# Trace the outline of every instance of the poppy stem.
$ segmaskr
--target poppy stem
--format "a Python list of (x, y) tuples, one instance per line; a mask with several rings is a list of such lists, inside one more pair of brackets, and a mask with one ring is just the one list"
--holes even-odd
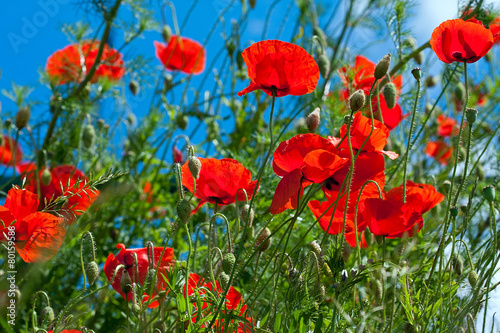
[[(190, 309), (189, 308), (189, 299), (188, 290), (189, 282), (188, 284), (189, 278), (189, 268), (190, 256), (192, 249), (192, 242), (191, 237), (189, 232), (189, 228), (187, 223), (184, 223), (184, 225), (188, 241), (188, 251), (186, 261), (186, 276), (185, 289), (185, 293), (186, 309)], [(193, 323), (191, 319), (191, 313), (189, 310), (187, 311), (188, 315), (188, 320), (190, 328), (192, 328)]]
[(407, 153), (411, 150), (412, 142), (412, 136), (413, 130), (415, 126), (415, 118), (417, 111), (417, 106), (419, 98), (421, 86), (421, 82), (419, 78), (417, 81), (417, 90), (415, 98), (414, 106), (413, 106), (411, 122), (408, 137), (406, 152), (404, 160), (403, 173), (403, 203), (406, 203), (406, 194), (407, 168), (409, 154)]

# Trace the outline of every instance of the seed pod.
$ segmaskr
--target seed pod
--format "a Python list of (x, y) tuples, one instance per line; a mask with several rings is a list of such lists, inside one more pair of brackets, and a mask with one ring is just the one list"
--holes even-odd
[(191, 215), (191, 205), (189, 201), (185, 199), (181, 199), (178, 203), (176, 209), (177, 207), (177, 212), (179, 220), (183, 223), (187, 223)]
[(48, 323), (52, 322), (54, 319), (55, 318), (53, 309), (49, 306), (46, 306), (42, 311), (42, 315), (44, 319), (43, 320)]
[(95, 261), (91, 261), (86, 265), (85, 270), (85, 271), (89, 284), (89, 285), (93, 285), (99, 275), (99, 268), (96, 262)]
[(83, 129), (82, 139), (83, 145), (87, 148), (91, 148), (94, 144), (96, 136), (95, 130), (93, 126), (91, 124), (87, 124)]
[(49, 169), (47, 168), (45, 168), (42, 173), (41, 180), (41, 181), (44, 186), (48, 186), (51, 182), (52, 178), (52, 175)]
[(308, 129), (310, 132), (314, 132), (318, 126), (320, 121), (320, 110), (319, 108), (315, 108), (312, 112), (308, 114), (306, 118), (306, 122)]
[(172, 34), (171, 27), (170, 29), (169, 25), (164, 25), (162, 29), (162, 36), (165, 42), (168, 44), (170, 41)]
[(390, 66), (391, 60), (391, 55), (387, 54), (378, 62), (375, 68), (374, 76), (376, 80), (382, 79), (387, 73)]
[(363, 90), (359, 89), (356, 91), (350, 96), (349, 101), (351, 111), (355, 112), (359, 110), (364, 106), (365, 102), (365, 95)]
[(463, 270), (463, 260), (459, 253), (454, 253), (452, 259), (452, 266), (456, 274), (459, 276), (462, 274)]
[(222, 265), (223, 269), (223, 271), (227, 274), (231, 274), (233, 268), (235, 263), (235, 257), (233, 253), (226, 253), (223, 257)]
[(247, 229), (252, 227), (254, 218), (255, 217), (255, 213), (253, 209), (254, 208), (250, 208), (250, 205), (246, 204), (244, 205), (243, 205), (240, 211), (240, 219), (243, 224), (247, 223), (247, 219), (248, 221)]
[(450, 215), (453, 217), (457, 217), (458, 215), (458, 208), (456, 206), (452, 206), (451, 208), (450, 206)]
[(192, 175), (195, 179), (199, 179), (199, 177), (202, 166), (201, 162), (198, 158), (194, 156), (190, 156), (188, 160), (188, 167)]
[(229, 275), (224, 272), (221, 272), (219, 276), (219, 281), (223, 290), (225, 290), (227, 287), (229, 283), (229, 279), (230, 279)]
[(323, 54), (319, 56), (317, 62), (320, 74), (325, 80), (328, 76), (330, 71), (330, 61), (326, 55), (324, 54)]
[(271, 234), (271, 233), (270, 229), (266, 227), (260, 231), (256, 240), (255, 245), (261, 253), (267, 250), (270, 246), (271, 242), (271, 238), (270, 238), (266, 240)]
[(411, 72), (415, 79), (415, 80), (420, 81), (422, 75), (421, 70), (420, 68), (414, 68)]
[(385, 85), (383, 92), (384, 96), (387, 106), (389, 109), (393, 109), (395, 107), (396, 103), (396, 89), (395, 85), (391, 82), (389, 82), (389, 83)]
[(496, 194), (495, 191), (495, 187), (491, 185), (488, 185), (484, 187), (482, 191), (483, 193), (484, 198), (490, 203), (492, 203), (495, 199)]
[(477, 272), (475, 270), (471, 270), (468, 275), (468, 280), (471, 286), (474, 288), (477, 284), (479, 278)]
[(15, 117), (15, 123), (16, 127), (20, 130), (27, 126), (31, 113), (30, 108), (27, 106), (18, 110)]
[(135, 80), (132, 79), (129, 83), (129, 88), (132, 94), (135, 96), (138, 94), (139, 90), (139, 83)]
[(478, 112), (476, 109), (471, 108), (467, 108), (465, 113), (466, 115), (467, 122), (470, 124), (472, 124), (476, 121)]
[(128, 272), (126, 269), (124, 269), (121, 276), (120, 285), (121, 290), (126, 294), (128, 294), (132, 289), (132, 281)]

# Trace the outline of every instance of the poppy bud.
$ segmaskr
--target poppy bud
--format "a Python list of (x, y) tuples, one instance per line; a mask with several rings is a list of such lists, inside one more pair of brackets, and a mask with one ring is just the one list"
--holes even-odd
[(454, 253), (452, 259), (452, 267), (457, 275), (459, 276), (462, 274), (463, 270), (463, 260), (459, 253)]
[(199, 177), (202, 165), (200, 159), (194, 156), (190, 156), (188, 160), (188, 167), (192, 175), (195, 179), (199, 179)]
[(250, 8), (252, 9), (254, 8), (256, 4), (256, 0), (248, 0)]
[(162, 29), (162, 36), (165, 42), (168, 44), (170, 41), (172, 34), (171, 27), (170, 29), (169, 25), (164, 25)]
[(457, 218), (458, 212), (458, 208), (456, 206), (452, 206), (451, 208), (450, 206), (450, 215), (455, 218), (456, 216)]
[(489, 186), (485, 186), (482, 191), (483, 193), (484, 198), (490, 203), (492, 203), (495, 199), (495, 187), (491, 185), (487, 185)]
[(382, 79), (387, 73), (390, 66), (391, 60), (391, 55), (387, 54), (378, 62), (375, 68), (374, 76), (376, 80)]
[(254, 210), (250, 208), (250, 205), (246, 204), (241, 208), (240, 213), (240, 218), (242, 222), (243, 223), (247, 223), (247, 219), (248, 221), (248, 223), (247, 228), (251, 228), (252, 226), (255, 214)]
[(99, 275), (99, 268), (96, 262), (95, 261), (91, 261), (86, 265), (85, 269), (85, 273), (88, 279), (89, 285), (93, 285)]
[(83, 145), (87, 148), (89, 148), (93, 146), (94, 144), (96, 135), (94, 127), (90, 124), (88, 124), (84, 127), (83, 131), (82, 138)]
[(426, 88), (427, 87), (434, 87), (438, 82), (438, 78), (435, 76), (428, 76), (425, 81)]
[(477, 284), (479, 278), (477, 272), (475, 270), (471, 270), (468, 275), (468, 280), (471, 286), (474, 288)]
[(138, 303), (134, 303), (136, 304), (133, 304), (132, 308), (132, 312), (137, 316), (138, 316), (141, 310), (141, 305)]
[(49, 169), (47, 168), (45, 168), (42, 173), (41, 180), (41, 181), (44, 186), (48, 186), (51, 182), (52, 178), (52, 175)]
[(308, 129), (310, 132), (314, 132), (317, 127), (318, 127), (320, 120), (320, 110), (319, 108), (315, 108), (312, 112), (308, 114), (306, 118), (306, 122)]
[(365, 102), (365, 95), (363, 90), (359, 89), (356, 91), (350, 96), (349, 101), (351, 111), (355, 112), (359, 110), (364, 106)]
[(383, 92), (384, 96), (387, 106), (389, 109), (393, 109), (395, 107), (396, 103), (396, 89), (395, 85), (391, 82), (389, 82), (384, 88)]
[(223, 290), (225, 290), (227, 287), (229, 283), (230, 278), (229, 275), (224, 272), (221, 272), (219, 276), (219, 281)]
[(132, 289), (132, 281), (128, 272), (126, 269), (124, 269), (121, 276), (120, 285), (121, 290), (126, 294), (128, 294)]
[(181, 130), (185, 130), (187, 128), (189, 120), (187, 116), (181, 113), (179, 113), (176, 118), (176, 122), (178, 126)]
[(145, 291), (148, 292), (150, 291), (151, 287), (156, 285), (157, 272), (156, 271), (154, 268), (150, 268), (147, 273), (145, 280), (144, 287), (145, 287)]
[(346, 242), (344, 242), (341, 249), (341, 254), (344, 261), (345, 262), (347, 262), (349, 258), (352, 251), (352, 249), (348, 243)]
[(223, 257), (222, 265), (223, 269), (223, 270), (226, 274), (230, 274), (231, 273), (235, 263), (235, 257), (233, 253), (226, 253)]
[(31, 113), (30, 108), (26, 106), (18, 110), (15, 117), (15, 123), (16, 127), (20, 130), (24, 128), (27, 124), (30, 118)]
[(404, 332), (407, 333), (417, 333), (416, 329), (415, 329), (414, 325), (410, 324), (412, 323), (407, 322), (406, 324), (405, 322), (404, 328)]
[(256, 240), (255, 245), (261, 253), (267, 250), (270, 246), (271, 242), (271, 238), (270, 238), (266, 240), (271, 234), (271, 233), (270, 229), (266, 227), (267, 228), (264, 228), (260, 231)]
[(54, 315), (54, 311), (50, 306), (46, 306), (42, 311), (42, 315), (44, 319), (43, 320), (44, 322), (49, 323), (53, 321), (55, 317)]
[[(317, 36), (318, 40), (321, 44), (321, 46), (326, 47), (327, 45), (327, 39), (326, 35), (322, 29), (317, 25), (313, 28), (313, 36)], [(321, 72), (321, 69), (320, 70)]]
[(465, 113), (466, 115), (467, 122), (470, 124), (472, 124), (476, 121), (478, 112), (476, 109), (472, 108), (467, 108)]
[(458, 101), (463, 102), (465, 97), (465, 87), (463, 83), (459, 82), (458, 82), (454, 90), (455, 96)]
[(416, 67), (418, 68), (414, 68), (411, 72), (415, 79), (415, 80), (420, 81), (422, 73), (420, 68)]
[(177, 207), (177, 212), (179, 220), (183, 223), (187, 223), (191, 215), (191, 205), (189, 201), (185, 199), (181, 199), (178, 203), (176, 209)]
[(139, 83), (135, 80), (132, 79), (129, 83), (129, 88), (132, 94), (135, 96), (138, 94), (139, 90)]
[(321, 76), (325, 79), (327, 78), (330, 71), (330, 61), (326, 55), (324, 54), (323, 54), (319, 56), (317, 62), (318, 66)]

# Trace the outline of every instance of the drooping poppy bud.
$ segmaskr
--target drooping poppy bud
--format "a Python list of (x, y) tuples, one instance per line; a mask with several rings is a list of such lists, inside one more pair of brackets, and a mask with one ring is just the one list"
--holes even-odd
[(487, 185), (489, 186), (485, 186), (482, 191), (483, 191), (483, 195), (486, 200), (490, 203), (492, 203), (495, 199), (495, 187), (491, 185)]
[(243, 224), (248, 222), (247, 228), (251, 228), (252, 226), (255, 214), (253, 208), (250, 208), (250, 205), (246, 204), (241, 208), (240, 213), (240, 218)]
[(178, 203), (176, 209), (177, 207), (177, 212), (179, 220), (183, 223), (187, 223), (191, 215), (191, 211), (192, 209), (191, 205), (189, 201), (185, 199), (181, 199)]
[(395, 85), (391, 82), (389, 82), (389, 83), (385, 85), (383, 92), (387, 107), (390, 109), (394, 108), (396, 104), (396, 89)]
[(323, 54), (318, 57), (317, 62), (321, 76), (325, 79), (327, 78), (330, 71), (330, 61), (326, 55), (324, 54)]
[(356, 112), (362, 108), (364, 106), (365, 102), (365, 95), (363, 90), (359, 89), (356, 91), (350, 96), (349, 101), (351, 111)]
[(121, 290), (126, 294), (128, 294), (132, 289), (132, 281), (128, 272), (126, 269), (124, 269), (121, 276), (120, 285)]
[(192, 175), (195, 179), (199, 179), (199, 177), (202, 166), (201, 162), (198, 158), (194, 156), (190, 156), (188, 160), (188, 167)]
[(150, 268), (146, 276), (144, 284), (145, 286), (145, 291), (148, 293), (151, 287), (152, 286), (156, 286), (156, 282), (157, 274), (156, 270), (154, 268)]
[(86, 266), (85, 268), (85, 272), (88, 279), (89, 285), (93, 285), (99, 275), (99, 268), (96, 262), (95, 261), (90, 261)]
[(84, 128), (83, 130), (82, 139), (83, 145), (87, 148), (91, 148), (94, 144), (96, 136), (95, 130), (93, 126), (91, 124), (87, 124)]
[(162, 29), (162, 36), (164, 40), (167, 44), (169, 43), (172, 36), (172, 32), (170, 26), (166, 24), (165, 24)]
[(476, 286), (479, 279), (477, 272), (475, 270), (471, 270), (468, 275), (468, 280), (470, 284), (473, 288)]
[(271, 238), (267, 239), (271, 234), (271, 233), (270, 229), (266, 227), (259, 232), (255, 245), (261, 253), (267, 250), (270, 246), (271, 242)]
[(463, 260), (459, 253), (454, 253), (452, 259), (452, 267), (457, 275), (459, 276), (462, 274), (463, 270)]
[(15, 123), (16, 127), (20, 130), (27, 126), (31, 113), (30, 108), (27, 106), (18, 110), (15, 117)]
[(43, 318), (44, 323), (48, 323), (52, 322), (55, 318), (53, 307), (47, 306), (42, 310), (42, 315), (44, 319)]
[(306, 122), (308, 129), (310, 132), (314, 132), (318, 126), (320, 121), (320, 110), (319, 108), (315, 108), (312, 112), (308, 114), (306, 118)]
[(51, 183), (52, 179), (52, 175), (49, 169), (47, 168), (45, 168), (42, 173), (41, 179), (42, 185), (47, 186)]
[(135, 96), (138, 94), (139, 90), (139, 83), (135, 80), (132, 79), (129, 83), (129, 88), (132, 94)]
[(391, 60), (391, 56), (390, 54), (386, 54), (377, 64), (375, 68), (374, 75), (375, 79), (378, 80), (382, 79), (387, 73), (390, 66)]
[(227, 274), (231, 274), (233, 268), (235, 263), (235, 257), (233, 253), (226, 253), (223, 257), (222, 265), (223, 269), (223, 271)]
[(321, 44), (323, 48), (327, 46), (327, 39), (326, 35), (322, 29), (317, 25), (315, 25), (313, 29), (313, 36), (316, 36)]
[(219, 276), (219, 281), (223, 290), (225, 290), (227, 287), (229, 283), (230, 278), (229, 275), (224, 272), (221, 272)]

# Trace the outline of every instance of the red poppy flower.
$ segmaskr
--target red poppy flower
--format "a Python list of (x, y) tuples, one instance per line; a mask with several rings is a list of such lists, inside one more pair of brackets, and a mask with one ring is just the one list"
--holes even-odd
[[(223, 291), (218, 281), (215, 281), (215, 289), (213, 283), (206, 282), (197, 274), (191, 272), (188, 282), (188, 297), (196, 293), (202, 300), (202, 310), (208, 307), (208, 303), (218, 304), (217, 303)], [(230, 286), (226, 298), (225, 309), (228, 310), (234, 311), (241, 316), (244, 316), (247, 306), (242, 298), (241, 294), (234, 287)], [(253, 321), (251, 318), (247, 318), (248, 322), (243, 323), (243, 322), (238, 323), (238, 327), (236, 332), (252, 332), (252, 325)], [(224, 321), (221, 319), (215, 322), (216, 332), (225, 332), (223, 327)], [(214, 288), (216, 293), (215, 298), (211, 299), (207, 293), (207, 290), (214, 292)], [(196, 320), (196, 315), (194, 314), (192, 319), (194, 323)], [(197, 303), (193, 303), (194, 307), (197, 308)], [(234, 322), (231, 320), (230, 325)], [(185, 291), (185, 287), (183, 287), (183, 291)]]
[[(193, 210), (192, 214), (196, 213), (199, 208), (207, 202), (220, 205), (220, 206), (227, 205), (234, 203), (236, 199), (236, 194), (238, 193), (237, 201), (245, 201), (245, 194), (239, 189), (245, 189), (249, 200), (251, 198), (257, 181), (251, 181), (251, 172), (234, 159), (226, 158), (219, 160), (212, 158), (199, 158), (202, 165), (199, 177), (196, 181), (196, 191), (194, 194), (200, 201), (197, 207)], [(188, 190), (192, 192), (194, 188), (193, 179), (188, 167), (187, 161), (182, 168), (182, 178), (183, 184)]]
[(440, 60), (446, 63), (451, 63), (456, 61), (461, 62), (474, 63), (484, 56), (491, 48), (493, 44), (493, 35), (491, 31), (483, 26), (482, 22), (475, 19), (470, 19), (466, 21), (459, 19), (452, 19), (442, 23), (433, 31), (430, 42), (432, 48)]
[(277, 40), (265, 40), (253, 44), (242, 52), (242, 56), (247, 66), (248, 75), (251, 81), (250, 85), (246, 88), (238, 93), (239, 97), (243, 95), (258, 89), (262, 89), (267, 94), (272, 96), (273, 88), (276, 89), (276, 96), (279, 97), (289, 95), (303, 95), (313, 92), (319, 79), (319, 68), (312, 56), (308, 54), (305, 50), (297, 45)]
[(25, 262), (31, 263), (47, 261), (55, 255), (62, 243), (65, 234), (65, 230), (61, 225), (63, 219), (44, 212), (37, 212), (39, 200), (37, 195), (27, 190), (13, 188), (8, 192), (6, 201), (4, 207), (0, 206), (0, 219), (4, 226), (0, 233), (0, 241), (6, 241), (10, 240), (12, 227), (14, 232), (15, 241), (15, 247), (18, 253)]
[(494, 39), (494, 43), (499, 45), (500, 41), (500, 17), (496, 17), (490, 24), (490, 30), (492, 33)]
[(439, 161), (442, 165), (444, 165), (448, 164), (448, 162), (452, 155), (452, 151), (449, 145), (444, 142), (445, 141), (440, 140), (432, 142), (428, 142), (424, 151), (427, 156), (433, 157)]
[(280, 143), (273, 156), (273, 169), (277, 175), (283, 177), (277, 187), (271, 205), (270, 212), (277, 215), (287, 209), (291, 209), (296, 208), (299, 191), (302, 192), (305, 187), (313, 183), (321, 183), (330, 177), (347, 163), (347, 159), (339, 157), (337, 149), (332, 141), (315, 134), (310, 133), (308, 134), (301, 134)]
[[(40, 184), (40, 191), (43, 199), (40, 203), (40, 209), (45, 208), (45, 201), (48, 203), (59, 197), (63, 196), (67, 197), (67, 203), (57, 211), (66, 218), (66, 222), (73, 223), (76, 216), (80, 215), (89, 208), (99, 195), (99, 191), (90, 189), (87, 185), (88, 180), (83, 172), (70, 165), (56, 166), (50, 170), (51, 176), (51, 182), (47, 185)], [(25, 175), (21, 176), (27, 178), (25, 188), (37, 194), (37, 180), (35, 176), (36, 168), (33, 163), (30, 163), (20, 166), (21, 171)], [(43, 170), (38, 173), (41, 180)]]
[[(444, 200), (444, 195), (436, 191), (435, 187), (431, 185), (415, 183), (409, 180), (406, 183), (406, 202), (411, 206), (417, 211), (423, 214), (431, 209)], [(386, 198), (390, 200), (396, 200), (403, 201), (403, 185), (400, 186), (392, 189), (386, 194)]]
[(456, 120), (450, 117), (446, 116), (442, 114), (437, 117), (438, 131), (437, 135), (447, 137), (452, 135), (458, 135), (458, 131), (457, 124)]
[(397, 200), (387, 200), (376, 198), (369, 198), (365, 200), (365, 208), (362, 212), (363, 217), (367, 224), (372, 234), (376, 236), (384, 236), (388, 238), (396, 238), (411, 237), (420, 231), (423, 226), (423, 221), (422, 214), (414, 209), (413, 205)]
[[(47, 60), (46, 69), (47, 74), (58, 84), (62, 84), (74, 82), (81, 82), (95, 62), (97, 55), (100, 43), (99, 41), (92, 42), (90, 41), (85, 41), (80, 44), (75, 44), (69, 45), (64, 48), (53, 53)], [(125, 73), (124, 63), (121, 53), (105, 44), (100, 60), (100, 64), (90, 82), (96, 82), (100, 78), (105, 78), (112, 81), (118, 81)]]
[[(374, 75), (376, 64), (364, 57), (358, 55), (355, 59), (354, 67), (344, 67), (339, 70), (339, 74), (345, 86), (345, 88), (340, 95), (341, 100), (347, 101), (351, 93), (359, 89), (363, 90), (367, 96), (375, 79)], [(376, 119), (380, 120), (380, 114), (381, 112), (384, 124), (389, 130), (391, 130), (396, 127), (404, 118), (401, 107), (397, 103), (393, 109), (388, 108), (384, 95), (382, 92), (379, 96), (380, 104), (380, 113), (378, 106), (377, 96), (373, 97), (371, 102), (374, 115)], [(397, 97), (400, 93), (402, 88), (402, 76), (400, 75), (395, 77), (390, 81), (395, 85)], [(369, 113), (368, 109), (366, 106), (364, 113)]]
[[(374, 180), (382, 190), (385, 185), (385, 162), (383, 156), (377, 153), (373, 152), (371, 153), (361, 153), (355, 161), (354, 174), (352, 178), (349, 199), (348, 213), (354, 213), (355, 207), (359, 196), (359, 192), (364, 184), (369, 180)], [(327, 182), (322, 189), (326, 196), (330, 200), (335, 200), (340, 196), (338, 207), (344, 209), (346, 202), (346, 188), (340, 192), (342, 184), (347, 176), (350, 168), (350, 163), (346, 163), (342, 168), (329, 178)], [(379, 197), (378, 189), (376, 185), (370, 182), (363, 189), (361, 197), (361, 204), (366, 198)], [(350, 158), (350, 154), (348, 150), (342, 149), (339, 156), (343, 157)]]
[[(118, 265), (124, 265), (132, 281), (141, 285), (143, 285), (149, 270), (148, 249), (146, 248), (126, 249), (124, 244), (119, 243), (116, 248), (121, 250), (115, 257), (111, 252), (108, 256), (104, 266), (104, 272), (109, 282), (112, 278)], [(173, 248), (166, 248), (160, 263), (158, 262), (164, 247), (154, 247), (153, 256), (154, 268), (157, 272), (157, 280), (156, 289), (151, 296), (155, 297), (157, 291), (165, 290), (167, 285), (164, 279), (165, 270), (170, 270), (173, 264)], [(125, 300), (133, 300), (133, 290), (126, 294), (121, 290), (120, 281), (124, 270), (119, 270), (116, 275), (111, 285)], [(137, 256), (137, 265), (138, 277), (136, 276), (133, 256), (134, 252)], [(152, 301), (148, 308), (155, 308), (159, 305), (158, 301)], [(143, 298), (143, 303), (148, 299), (147, 292), (145, 292)]]
[[(10, 165), (13, 163), (14, 157), (14, 141), (10, 139), (7, 135), (4, 135), (3, 138), (2, 144), (0, 147), (0, 163)], [(15, 148), (15, 162), (18, 163), (22, 158), (22, 151), (18, 143)]]
[[(378, 120), (374, 120), (374, 129), (370, 136), (369, 136), (372, 129), (371, 119), (368, 118), (362, 115), (361, 112), (357, 112), (353, 118), (351, 126), (351, 144), (353, 149), (359, 150), (362, 145), (363, 147), (363, 152), (376, 152), (387, 156), (393, 160), (399, 156), (397, 153), (390, 151), (384, 151), (383, 149), (387, 143), (387, 139), (389, 136), (389, 129)], [(346, 138), (339, 147), (349, 149), (349, 146), (347, 138), (347, 125), (344, 124), (340, 130), (340, 136), (342, 137), (346, 136)], [(368, 137), (368, 141), (364, 145), (363, 144)]]
[(191, 39), (184, 37), (178, 37), (174, 35), (171, 38), (168, 44), (162, 43), (154, 40), (154, 44), (156, 51), (156, 56), (163, 64), (167, 69), (175, 71), (177, 70), (187, 74), (199, 74), (204, 71), (206, 59), (205, 51), (201, 44)]
[(184, 158), (182, 152), (175, 146), (174, 145), (172, 149), (173, 159), (174, 163), (178, 163), (183, 164), (184, 162)]

